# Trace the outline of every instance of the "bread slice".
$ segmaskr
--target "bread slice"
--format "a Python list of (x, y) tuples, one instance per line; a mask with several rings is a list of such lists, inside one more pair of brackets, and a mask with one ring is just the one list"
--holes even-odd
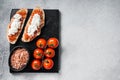
[[(12, 43), (10, 44), (15, 44), (18, 39), (18, 38), (20, 35), (23, 28), (24, 23), (27, 15), (28, 11), (27, 9), (22, 9), (24, 8), (20, 9), (15, 13), (11, 19), (9, 25), (8, 23), (7, 32), (7, 36), (8, 42)], [(19, 25), (19, 27), (17, 26), (16, 25)], [(14, 22), (17, 21), (17, 23)], [(16, 17), (15, 18), (15, 16), (16, 16)], [(18, 23), (19, 23), (20, 24), (18, 24)]]
[[(40, 35), (42, 27), (44, 26), (45, 23), (45, 13), (44, 13), (44, 10), (38, 7), (34, 8), (29, 18), (29, 20), (28, 20), (27, 24), (26, 23), (25, 30), (24, 30), (23, 36), (22, 36), (22, 40), (23, 42), (29, 42), (32, 41), (34, 38), (36, 38), (37, 36)], [(31, 32), (32, 34), (30, 34)], [(37, 25), (36, 25), (37, 24)], [(31, 31), (32, 31), (32, 32)]]

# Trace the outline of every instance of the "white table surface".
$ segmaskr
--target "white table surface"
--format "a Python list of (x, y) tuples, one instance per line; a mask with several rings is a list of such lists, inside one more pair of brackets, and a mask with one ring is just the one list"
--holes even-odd
[[(0, 50), (0, 54), (4, 55), (3, 62), (3, 64), (1, 70), (3, 70), (3, 74), (0, 76), (0, 80), (120, 80), (120, 0), (0, 0)], [(59, 9), (61, 13), (61, 43), (62, 47), (61, 56), (61, 65), (60, 72), (58, 73), (27, 73), (13, 74), (9, 73), (8, 61), (9, 53), (9, 43), (7, 42), (6, 35), (6, 29), (9, 22), (10, 13), (12, 8), (33, 8), (36, 6), (40, 6), (45, 9)]]

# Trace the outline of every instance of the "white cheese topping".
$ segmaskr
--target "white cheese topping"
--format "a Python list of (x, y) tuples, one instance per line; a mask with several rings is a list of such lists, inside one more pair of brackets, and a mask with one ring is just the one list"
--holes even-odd
[(16, 14), (15, 13), (14, 18), (19, 20), (21, 17), (21, 15), (20, 14)]
[(13, 35), (18, 32), (19, 27), (20, 29), (20, 23), (21, 25), (20, 19), (22, 16), (18, 14), (16, 14), (12, 17), (14, 17), (14, 19), (12, 23), (11, 22), (11, 27), (8, 32), (8, 35)]
[(37, 28), (39, 28), (40, 22), (40, 16), (38, 14), (34, 14), (33, 18), (29, 27), (28, 28), (28, 35), (32, 35), (33, 37), (35, 30), (36, 32)]

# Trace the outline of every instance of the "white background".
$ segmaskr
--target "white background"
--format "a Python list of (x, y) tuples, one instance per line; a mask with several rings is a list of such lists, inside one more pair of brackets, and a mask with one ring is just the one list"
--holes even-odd
[[(3, 66), (1, 69), (3, 73), (0, 77), (0, 80), (120, 80), (120, 0), (0, 0), (0, 48), (1, 52), (0, 54), (4, 55), (3, 62)], [(58, 73), (30, 73), (10, 74), (9, 71), (8, 63), (9, 51), (9, 44), (7, 41), (6, 36), (6, 32), (7, 26), (9, 22), (10, 14), (12, 8), (33, 8), (37, 6), (40, 6), (45, 9), (59, 9), (61, 13), (61, 43), (62, 47), (61, 54), (61, 65), (60, 72)]]

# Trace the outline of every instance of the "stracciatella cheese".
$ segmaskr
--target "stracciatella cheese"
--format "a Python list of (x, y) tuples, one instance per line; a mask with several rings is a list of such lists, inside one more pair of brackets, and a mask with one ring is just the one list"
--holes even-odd
[(11, 22), (11, 27), (8, 32), (8, 35), (13, 35), (18, 32), (19, 27), (20, 29), (20, 23), (21, 25), (20, 18), (23, 17), (19, 14), (15, 14), (13, 17), (14, 19), (12, 23)]
[(29, 36), (33, 36), (35, 31), (39, 28), (40, 24), (40, 15), (36, 14), (34, 14), (33, 18), (29, 27), (28, 28), (28, 34)]
[(20, 14), (16, 14), (15, 13), (14, 18), (20, 20), (21, 16)]

